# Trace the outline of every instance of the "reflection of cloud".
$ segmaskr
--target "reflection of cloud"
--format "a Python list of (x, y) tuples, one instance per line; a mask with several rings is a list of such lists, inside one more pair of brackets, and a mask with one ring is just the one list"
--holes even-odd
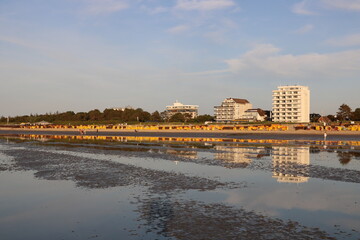
[(235, 3), (231, 0), (178, 0), (176, 5), (175, 7), (176, 9), (185, 10), (194, 10), (205, 11), (216, 10), (230, 7), (235, 6)]
[[(353, 204), (354, 200), (360, 197), (359, 193), (350, 188), (341, 189), (340, 187), (336, 187), (319, 183), (319, 185), (316, 184), (310, 185), (306, 188), (299, 188), (295, 185), (281, 185), (281, 188), (276, 187), (277, 185), (270, 185), (257, 189), (254, 188), (250, 191), (246, 191), (246, 194), (233, 191), (225, 193), (228, 194), (226, 201), (228, 203), (241, 205), (248, 209), (251, 209), (257, 211), (266, 210), (266, 212), (271, 211), (277, 211), (283, 209), (295, 209), (295, 208), (308, 211), (328, 211), (354, 215), (353, 208), (349, 208), (347, 204)], [(294, 193), (298, 191), (302, 191), (298, 194)], [(358, 214), (354, 216), (360, 216)]]
[(352, 11), (360, 11), (360, 0), (322, 0), (323, 3), (328, 6), (335, 8)]
[(294, 31), (295, 33), (299, 34), (303, 34), (308, 32), (312, 30), (313, 30), (314, 26), (312, 24), (308, 24)]
[(302, 1), (293, 5), (292, 11), (297, 14), (302, 15), (314, 15), (317, 14), (313, 12), (307, 9), (306, 10), (306, 5), (307, 1), (305, 0), (303, 1)]
[(88, 4), (84, 11), (86, 13), (92, 15), (106, 14), (115, 12), (128, 8), (128, 5), (126, 1), (122, 0), (87, 0), (86, 3), (88, 3)]
[(342, 47), (350, 46), (360, 46), (360, 34), (351, 34), (353, 35), (349, 35), (338, 38), (333, 38), (326, 41), (327, 44), (335, 46), (344, 46)]

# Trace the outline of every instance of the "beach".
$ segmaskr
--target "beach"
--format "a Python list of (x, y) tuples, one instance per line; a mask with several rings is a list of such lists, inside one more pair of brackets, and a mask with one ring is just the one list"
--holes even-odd
[[(207, 138), (233, 138), (256, 139), (279, 139), (290, 140), (294, 139), (309, 140), (324, 140), (324, 133), (326, 133), (326, 140), (331, 140), (338, 141), (343, 140), (360, 141), (360, 131), (330, 131), (308, 130), (296, 130), (292, 129), (281, 131), (264, 131), (258, 130), (254, 131), (244, 130), (135, 130), (126, 130), (103, 129), (99, 130), (86, 130), (84, 135), (93, 136), (142, 136), (165, 137), (184, 137)], [(45, 135), (82, 135), (77, 129), (42, 128), (38, 129), (14, 128), (6, 128), (2, 127), (0, 130), (0, 135), (32, 134)]]

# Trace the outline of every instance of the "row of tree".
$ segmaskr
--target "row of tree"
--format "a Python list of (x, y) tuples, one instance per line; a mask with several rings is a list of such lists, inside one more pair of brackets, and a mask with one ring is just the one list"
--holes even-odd
[[(134, 109), (130, 108), (126, 108), (122, 110), (112, 109), (106, 109), (102, 112), (97, 109), (92, 110), (88, 112), (80, 112), (76, 113), (72, 111), (41, 114), (19, 116), (7, 118), (3, 117), (0, 118), (0, 122), (19, 123), (33, 123), (42, 121), (46, 121), (51, 123), (92, 122), (105, 122), (118, 123), (141, 122), (187, 122), (202, 123), (208, 121), (214, 121), (214, 117), (209, 115), (201, 115), (192, 120), (190, 115), (186, 114), (177, 113), (168, 118), (164, 112), (160, 113), (157, 111), (150, 113), (140, 108)], [(360, 108), (356, 108), (354, 111), (346, 104), (342, 104), (335, 115), (328, 115), (327, 117), (332, 121), (360, 121)], [(317, 122), (321, 115), (314, 113), (310, 115), (310, 121)]]
[[(332, 121), (360, 121), (360, 108), (356, 108), (353, 112), (349, 105), (345, 104), (342, 104), (339, 108), (337, 113), (334, 115), (328, 115), (327, 117)], [(311, 114), (310, 116), (310, 120), (313, 122), (315, 122), (322, 116), (319, 114)]]
[[(200, 122), (211, 121), (215, 119), (209, 115), (201, 115), (194, 119), (191, 119), (188, 115), (184, 115), (180, 113), (178, 113), (169, 118), (166, 118), (166, 115), (157, 111), (150, 113), (140, 108), (135, 109), (129, 108), (125, 108), (124, 110), (106, 109), (102, 112), (97, 109), (92, 110), (88, 112), (80, 112), (76, 113), (72, 111), (63, 112), (63, 113), (55, 112), (57, 113), (52, 113), (18, 116), (9, 118), (9, 124), (10, 123), (33, 123), (42, 121), (46, 121), (51, 123), (78, 122), (115, 122), (119, 123), (138, 122)], [(7, 122), (8, 119), (4, 117), (0, 117), (0, 122)]]

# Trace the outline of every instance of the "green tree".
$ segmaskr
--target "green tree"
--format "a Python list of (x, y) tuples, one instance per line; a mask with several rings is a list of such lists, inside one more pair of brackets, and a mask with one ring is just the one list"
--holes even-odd
[(339, 108), (337, 114), (337, 118), (340, 120), (350, 120), (351, 118), (351, 108), (346, 104), (342, 104)]
[(174, 114), (174, 115), (170, 117), (169, 121), (172, 122), (185, 122), (186, 119), (184, 115), (180, 113), (178, 113)]
[(103, 119), (106, 120), (122, 120), (122, 115), (123, 111), (119, 110), (109, 109), (105, 109), (103, 113)]
[(316, 113), (311, 113), (310, 116), (310, 122), (317, 122), (321, 116), (320, 114)]
[(356, 121), (360, 121), (360, 108), (356, 108), (352, 115), (352, 120)]
[(206, 114), (204, 115), (199, 115), (196, 119), (195, 118), (196, 122), (200, 122), (203, 123), (207, 121), (214, 121), (214, 117), (210, 115)]
[(102, 119), (102, 115), (101, 112), (97, 109), (95, 109), (88, 112), (89, 118), (89, 120), (95, 121), (100, 120), (102, 120), (101, 117)]
[(154, 122), (162, 122), (162, 118), (159, 112), (157, 111), (156, 111), (152, 113), (151, 116), (150, 120)]

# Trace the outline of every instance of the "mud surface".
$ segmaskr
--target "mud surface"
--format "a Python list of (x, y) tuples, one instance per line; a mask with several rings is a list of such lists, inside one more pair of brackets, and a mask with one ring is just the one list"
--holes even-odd
[[(360, 184), (359, 151), (357, 146), (344, 147), (333, 143), (332, 148), (321, 149), (321, 147), (297, 145), (293, 146), (273, 145), (244, 145), (184, 143), (158, 142), (125, 142), (121, 143), (89, 141), (41, 141), (12, 138), (0, 139), (0, 172), (31, 172), (36, 180), (59, 181), (66, 180), (74, 183), (77, 188), (89, 191), (97, 191), (106, 189), (111, 192), (120, 189), (138, 188), (145, 189), (134, 194), (134, 200), (127, 203), (136, 207), (132, 214), (136, 220), (130, 228), (125, 228), (128, 234), (126, 239), (256, 239), (360, 239), (359, 229), (348, 227), (326, 227), (325, 218), (319, 222), (319, 227), (285, 217), (281, 218), (250, 209), (237, 204), (230, 204), (221, 200), (221, 193), (232, 194), (235, 190), (241, 197), (245, 190), (250, 192), (260, 187), (241, 175), (247, 173), (257, 174), (263, 172), (259, 178), (271, 174), (275, 185), (277, 179), (290, 182), (295, 180), (307, 184), (308, 179), (316, 179), (344, 184)], [(342, 217), (347, 216), (347, 221), (355, 225), (360, 222), (358, 200), (350, 198), (346, 204), (351, 203), (351, 207), (346, 207), (346, 215), (339, 209)], [(317, 160), (311, 162), (309, 158), (318, 154), (329, 154), (333, 158), (330, 164)], [(218, 196), (210, 201), (206, 196), (204, 200), (192, 196), (200, 193)], [(168, 169), (176, 163), (191, 164), (185, 169)], [(79, 235), (65, 235), (54, 239), (79, 239)], [(235, 178), (225, 176), (215, 177), (223, 171), (233, 174), (236, 170)], [(90, 236), (94, 238), (110, 239), (104, 234), (98, 233)], [(115, 234), (122, 225), (115, 228), (106, 228), (107, 233), (112, 230)], [(210, 176), (196, 171), (203, 168)], [(94, 228), (94, 225), (86, 225), (82, 228)], [(32, 239), (46, 239), (35, 235)], [(0, 215), (0, 225), (5, 215)], [(21, 239), (21, 236), (8, 239)], [(341, 167), (351, 163), (350, 167)], [(0, 227), (1, 232), (7, 230)], [(99, 208), (105, 204), (99, 203)]]
[(337, 238), (330, 237), (324, 232), (319, 229), (302, 226), (298, 223), (293, 221), (285, 221), (270, 218), (251, 212), (240, 209), (236, 209), (220, 204), (205, 204), (201, 202), (191, 201), (174, 201), (170, 198), (155, 198), (143, 200), (140, 207), (141, 218), (147, 219), (145, 227), (149, 228), (149, 231), (154, 231), (166, 237), (173, 237), (176, 239), (184, 239), (191, 240), (204, 239), (215, 240), (222, 239), (226, 240), (235, 239), (333, 239)]
[(7, 170), (14, 170), (19, 171), (28, 170), (35, 171), (34, 176), (41, 179), (54, 180), (70, 180), (75, 182), (77, 186), (89, 188), (104, 188), (134, 185), (138, 185), (148, 186), (151, 191), (160, 192), (164, 192), (193, 189), (200, 190), (212, 190), (218, 187), (224, 186), (226, 184), (203, 178), (195, 177), (187, 177), (182, 174), (151, 170), (143, 168), (107, 161), (101, 161), (68, 155), (49, 152), (38, 151), (35, 149), (25, 149), (21, 151), (17, 150), (10, 150), (6, 151), (7, 155), (13, 157), (14, 161)]

